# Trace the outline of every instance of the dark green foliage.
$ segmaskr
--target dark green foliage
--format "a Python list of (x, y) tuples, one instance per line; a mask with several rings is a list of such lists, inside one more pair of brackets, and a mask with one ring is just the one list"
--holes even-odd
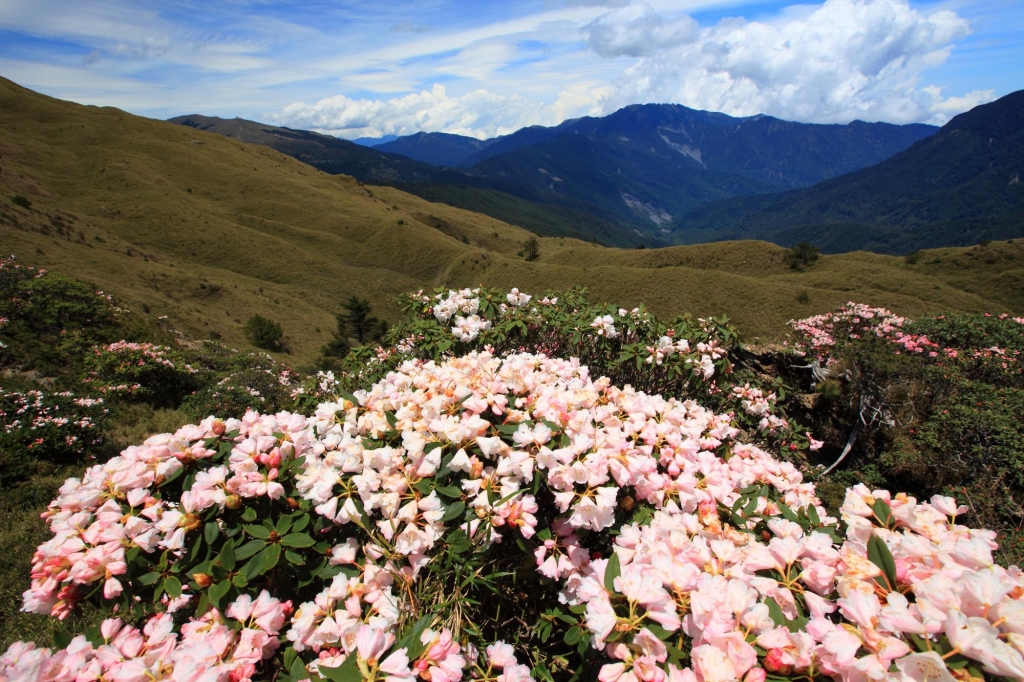
[(19, 265), (13, 260), (4, 260), (0, 265), (0, 317), (8, 320), (0, 328), (0, 341), (7, 346), (0, 350), (0, 365), (16, 367), (21, 371), (34, 371), (47, 376), (64, 376), (75, 367), (86, 350), (94, 344), (116, 340), (119, 329), (116, 310), (105, 296), (98, 294), (93, 286), (59, 274), (45, 273)]
[(0, 490), (6, 489), (32, 476), (40, 475), (58, 465), (78, 461), (82, 453), (103, 442), (102, 429), (107, 413), (102, 401), (83, 399), (68, 393), (46, 393), (35, 390), (20, 392), (0, 389)]
[(31, 201), (22, 195), (13, 195), (11, 198), (12, 203), (23, 208), (27, 209), (31, 208)]
[(1000, 560), (1012, 564), (1024, 559), (1024, 425), (1024, 326), (1010, 318), (979, 315), (926, 317), (905, 329), (908, 334), (922, 334), (938, 345), (937, 356), (904, 352), (896, 345), (871, 336), (851, 342), (835, 355), (836, 378), (819, 384), (820, 401), (815, 416), (815, 432), (829, 434), (830, 442), (843, 443), (857, 417), (862, 392), (874, 407), (881, 408), (880, 419), (861, 434), (853, 453), (829, 481), (818, 481), (823, 500), (833, 490), (836, 503), (842, 487), (863, 480), (867, 485), (902, 490), (923, 500), (935, 494), (951, 495), (970, 508), (968, 523), (1000, 532)]
[(904, 258), (906, 263), (909, 265), (914, 265), (918, 263), (922, 252), (918, 249), (906, 254)]
[(336, 316), (338, 327), (337, 338), (344, 339), (353, 338), (361, 345), (374, 341), (379, 341), (387, 331), (387, 323), (372, 315), (372, 308), (368, 300), (359, 298), (353, 295), (343, 306), (344, 312)]
[(183, 353), (177, 348), (146, 343), (132, 343), (120, 341), (112, 344), (96, 346), (84, 354), (82, 383), (91, 391), (130, 402), (143, 402), (156, 407), (176, 407), (182, 399), (201, 386), (200, 370), (191, 366)]
[(533, 261), (539, 259), (539, 245), (538, 240), (534, 237), (529, 237), (525, 243), (523, 250), (525, 261)]
[(283, 333), (281, 325), (273, 320), (255, 313), (245, 324), (243, 331), (250, 343), (259, 348), (270, 350), (280, 350)]
[(786, 250), (784, 257), (784, 261), (791, 269), (798, 270), (802, 270), (814, 264), (820, 257), (820, 249), (810, 243), (805, 241), (801, 241), (795, 246)]
[(221, 379), (209, 382), (183, 401), (182, 410), (193, 419), (198, 421), (212, 415), (221, 416), (241, 417), (248, 410), (255, 410), (264, 413), (275, 413), (290, 406), (291, 398), (286, 386), (282, 386), (277, 373), (269, 369), (259, 369), (251, 368), (238, 370)]

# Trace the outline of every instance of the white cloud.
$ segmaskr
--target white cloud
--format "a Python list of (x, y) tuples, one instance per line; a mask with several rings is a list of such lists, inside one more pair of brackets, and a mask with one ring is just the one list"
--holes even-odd
[(661, 21), (648, 8), (615, 10), (590, 23), (584, 31), (592, 50), (601, 55), (636, 54), (643, 56), (621, 74), (612, 93), (601, 105), (606, 113), (633, 102), (677, 102), (696, 108), (741, 115), (767, 113), (781, 118), (809, 122), (847, 122), (854, 119), (881, 120), (897, 123), (920, 121), (944, 123), (950, 114), (991, 99), (991, 91), (978, 91), (954, 98), (943, 98), (938, 88), (920, 85), (924, 70), (943, 64), (956, 42), (970, 34), (969, 23), (952, 11), (921, 12), (911, 8), (906, 0), (829, 0), (820, 6), (795, 8), (774, 21), (724, 20), (693, 35), (684, 30), (673, 33), (671, 23)]
[(351, 98), (341, 95), (323, 99), (311, 104), (299, 102), (286, 106), (280, 114), (269, 116), (274, 122), (292, 127), (310, 129), (347, 138), (389, 135), (405, 135), (420, 131), (440, 131), (482, 138), (511, 133), (525, 126), (538, 124), (553, 125), (582, 111), (596, 113), (595, 106), (600, 98), (611, 92), (606, 88), (585, 85), (564, 91), (552, 105), (545, 105), (516, 95), (502, 96), (480, 89), (458, 96), (449, 96), (444, 85), (435, 84), (431, 90), (380, 101)]
[(639, 57), (666, 48), (694, 41), (700, 36), (700, 30), (697, 22), (688, 16), (672, 21), (666, 21), (646, 3), (631, 5), (604, 14), (585, 26), (583, 30), (590, 48), (603, 57), (615, 57), (622, 56)]

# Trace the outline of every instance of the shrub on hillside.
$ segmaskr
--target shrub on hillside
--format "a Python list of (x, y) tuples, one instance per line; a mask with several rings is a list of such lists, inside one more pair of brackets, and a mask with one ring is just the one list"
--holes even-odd
[(969, 503), (969, 520), (1004, 533), (1002, 547), (1004, 559), (1016, 562), (1024, 558), (1024, 493), (1024, 423), (1020, 419), (1024, 403), (1024, 318), (982, 315), (935, 316), (912, 322), (887, 311), (851, 304), (840, 310), (793, 323), (798, 332), (801, 350), (827, 368), (831, 376), (840, 378), (841, 398), (827, 402), (818, 420), (832, 423), (842, 439), (853, 433), (851, 456), (841, 465), (852, 472), (870, 468), (883, 480), (899, 480), (913, 495), (955, 494)]
[(31, 201), (23, 195), (14, 195), (10, 197), (12, 202), (16, 205), (27, 209), (31, 208)]
[(794, 270), (802, 270), (814, 264), (820, 257), (821, 253), (819, 248), (810, 243), (805, 241), (801, 241), (797, 245), (786, 250), (783, 259), (784, 263)]
[(101, 425), (107, 413), (102, 399), (95, 399), (66, 392), (46, 393), (35, 390), (20, 392), (0, 389), (0, 490), (5, 489), (37, 473), (41, 467), (84, 459), (91, 447), (102, 442)]
[(281, 325), (269, 318), (257, 314), (250, 317), (242, 329), (248, 341), (258, 348), (269, 350), (280, 350), (283, 334)]
[(0, 260), (0, 364), (18, 367), (21, 371), (34, 370), (46, 376), (62, 376), (77, 371), (79, 357), (93, 344), (114, 339), (118, 329), (120, 309), (114, 305), (110, 296), (83, 282), (61, 275), (21, 265), (13, 256)]
[(290, 372), (286, 370), (276, 372), (270, 369), (254, 369), (239, 370), (214, 381), (210, 381), (183, 401), (182, 409), (194, 418), (200, 419), (217, 414), (243, 414), (251, 410), (273, 413), (290, 405), (293, 401)]
[(186, 361), (182, 353), (175, 348), (148, 343), (134, 343), (123, 341), (94, 347), (84, 358), (85, 375), (82, 381), (94, 392), (108, 396), (115, 396), (125, 400), (143, 402), (159, 407), (175, 407), (187, 396), (200, 386), (199, 371)]

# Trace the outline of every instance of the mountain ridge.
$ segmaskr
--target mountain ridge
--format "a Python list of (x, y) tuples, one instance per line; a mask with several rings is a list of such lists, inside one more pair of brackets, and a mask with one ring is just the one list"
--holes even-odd
[(894, 254), (937, 245), (960, 246), (988, 239), (1004, 239), (1024, 236), (1024, 185), (1020, 181), (1024, 173), (1024, 89), (954, 117), (933, 136), (921, 140), (881, 163), (799, 190), (771, 196), (726, 199), (701, 208), (683, 217), (674, 227), (674, 237), (684, 242), (712, 238), (761, 238), (785, 244), (805, 238), (832, 252), (848, 248), (851, 243)]

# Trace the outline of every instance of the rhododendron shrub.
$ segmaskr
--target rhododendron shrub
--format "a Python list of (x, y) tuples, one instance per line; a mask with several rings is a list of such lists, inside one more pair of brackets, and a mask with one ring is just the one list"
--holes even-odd
[(1024, 499), (1024, 395), (1024, 322), (1007, 315), (937, 315), (909, 321), (886, 310), (851, 303), (840, 310), (791, 323), (796, 331), (796, 348), (828, 370), (828, 388), (836, 395), (815, 416), (816, 429), (841, 443), (851, 434), (856, 436), (851, 453), (829, 482), (821, 482), (820, 491), (837, 505), (846, 484), (872, 476), (875, 486), (897, 479), (917, 496), (956, 495), (969, 505), (969, 521), (1001, 532), (1000, 560), (1011, 564), (1024, 558), (1024, 536), (1020, 522)]
[(16, 680), (128, 679), (306, 679), (415, 681), (570, 679), (718, 682), (805, 679), (883, 680), (1024, 679), (1024, 573), (994, 564), (995, 534), (958, 524), (966, 508), (941, 495), (925, 501), (859, 486), (848, 489), (839, 519), (831, 518), (794, 465), (740, 439), (735, 416), (595, 378), (581, 362), (523, 353), (501, 357), (484, 350), (441, 361), (414, 359), (400, 364), (371, 386), (318, 405), (312, 415), (247, 413), (242, 419), (209, 419), (151, 439), (67, 481), (45, 515), (54, 537), (36, 550), (24, 610), (63, 618), (85, 599), (106, 606), (114, 617), (57, 650), (17, 642), (0, 659), (0, 678)]
[(159, 406), (168, 405), (173, 406), (199, 386), (197, 375), (200, 371), (189, 364), (181, 352), (171, 347), (148, 343), (139, 343), (122, 341), (96, 346), (85, 357), (85, 376), (82, 381), (92, 390), (99, 393), (153, 404)]
[(725, 318), (694, 318), (690, 314), (663, 321), (642, 306), (630, 309), (591, 303), (584, 288), (537, 296), (514, 289), (475, 288), (458, 290), (438, 289), (432, 294), (420, 292), (399, 298), (408, 318), (390, 330), (387, 346), (363, 346), (349, 355), (338, 375), (311, 378), (299, 403), (305, 411), (332, 394), (321, 387), (324, 382), (349, 390), (378, 380), (401, 363), (414, 358), (439, 360), (484, 348), (498, 355), (519, 352), (544, 353), (550, 357), (576, 357), (596, 375), (606, 376), (615, 384), (666, 396), (693, 399), (715, 411), (735, 413), (738, 426), (765, 444), (781, 445), (789, 453), (820, 447), (807, 431), (786, 414), (784, 387), (781, 380), (765, 385), (761, 376), (739, 361), (742, 354), (739, 332)]
[(7, 391), (0, 388), (0, 487), (6, 487), (25, 478), (35, 471), (40, 461), (57, 462), (78, 458), (103, 439), (99, 428), (107, 413), (103, 400), (75, 395), (69, 392)]

